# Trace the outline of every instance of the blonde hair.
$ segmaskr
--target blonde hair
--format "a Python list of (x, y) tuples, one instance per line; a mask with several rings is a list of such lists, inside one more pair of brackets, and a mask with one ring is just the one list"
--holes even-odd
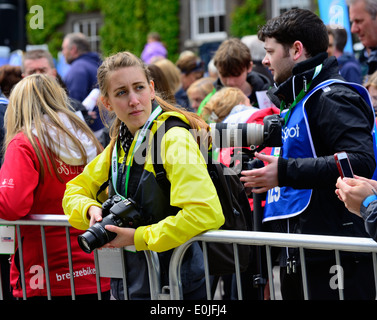
[[(52, 176), (52, 169), (60, 181), (62, 181), (58, 173), (56, 163), (53, 159), (58, 153), (54, 146), (65, 142), (54, 143), (49, 133), (49, 128), (54, 127), (60, 133), (59, 137), (63, 138), (67, 137), (71, 139), (80, 152), (83, 163), (87, 163), (87, 156), (85, 150), (80, 141), (65, 125), (61, 119), (58, 113), (66, 115), (77, 130), (82, 130), (93, 142), (97, 148), (98, 153), (102, 151), (102, 147), (91, 130), (74, 112), (68, 101), (68, 98), (63, 88), (59, 85), (55, 79), (50, 76), (42, 74), (36, 74), (23, 78), (14, 88), (10, 96), (5, 118), (5, 123), (6, 133), (4, 147), (4, 152), (16, 134), (23, 132), (32, 145), (39, 162), (42, 180), (45, 175), (45, 165), (43, 159), (47, 164), (47, 169)], [(32, 132), (36, 130), (36, 135)], [(44, 115), (48, 116), (47, 120)]]
[(222, 122), (235, 106), (242, 103), (246, 97), (244, 93), (239, 88), (229, 87), (224, 87), (215, 93), (209, 100), (203, 109), (202, 116), (207, 122), (212, 118), (216, 122)]
[(180, 75), (181, 73), (178, 67), (171, 61), (165, 58), (164, 59), (160, 59), (153, 63), (156, 65), (161, 69), (168, 81), (169, 85), (170, 88), (174, 95), (180, 88), (181, 86), (181, 80)]
[[(124, 68), (131, 67), (139, 67), (146, 77), (148, 84), (151, 80), (152, 82), (150, 72), (147, 66), (143, 61), (133, 54), (129, 52), (120, 52), (105, 59), (97, 72), (97, 76), (100, 92), (103, 97), (108, 97), (108, 88), (109, 74), (114, 71)], [(183, 114), (188, 121), (192, 129), (198, 129), (191, 132), (196, 133), (195, 137), (199, 144), (199, 140), (202, 144), (205, 140), (209, 144), (211, 142), (209, 134), (209, 128), (208, 124), (204, 122), (202, 118), (193, 113), (185, 111), (170, 104), (157, 95), (156, 96), (156, 102), (159, 104), (163, 111), (174, 111)], [(110, 128), (111, 148), (114, 146), (119, 135), (121, 121), (119, 118), (115, 118)]]
[(370, 88), (368, 87), (373, 87), (377, 88), (377, 71), (376, 71), (371, 75), (370, 76), (368, 80), (365, 84), (365, 88), (368, 89)]
[(197, 80), (192, 83), (187, 90), (187, 95), (189, 96), (193, 93), (198, 91), (202, 93), (205, 96), (212, 92), (214, 88), (214, 81), (215, 83), (216, 79), (211, 77), (206, 77)]

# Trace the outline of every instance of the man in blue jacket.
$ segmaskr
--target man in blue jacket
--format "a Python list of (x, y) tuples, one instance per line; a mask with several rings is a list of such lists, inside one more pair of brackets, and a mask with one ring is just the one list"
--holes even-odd
[[(65, 36), (62, 46), (62, 52), (67, 62), (71, 67), (63, 79), (67, 87), (69, 96), (82, 102), (97, 85), (97, 70), (102, 61), (96, 52), (90, 52), (90, 45), (84, 34), (80, 33), (70, 33)], [(98, 113), (98, 107), (95, 107), (92, 114), (93, 120), (91, 124), (89, 125), (95, 133), (97, 137), (99, 137), (104, 126), (102, 123)]]

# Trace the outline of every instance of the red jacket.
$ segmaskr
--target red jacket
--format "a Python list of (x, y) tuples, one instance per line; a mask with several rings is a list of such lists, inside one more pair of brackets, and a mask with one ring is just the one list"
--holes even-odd
[[(31, 144), (24, 134), (20, 133), (13, 138), (6, 151), (3, 165), (0, 171), (0, 218), (7, 220), (17, 220), (29, 214), (56, 214), (63, 215), (62, 200), (65, 189), (65, 184), (83, 170), (84, 166), (71, 166), (55, 157), (60, 175), (65, 183), (60, 182), (55, 175), (48, 172), (46, 163), (44, 159), (45, 176), (42, 182), (39, 163)], [(71, 296), (70, 278), (65, 231), (65, 227), (45, 227), (51, 292), (51, 296)], [(41, 237), (41, 231), (39, 226), (21, 226), (21, 234), (23, 246), (24, 266), (26, 279), (27, 297), (36, 296), (47, 296), (46, 284), (44, 274), (44, 264)], [(86, 254), (78, 247), (77, 236), (83, 232), (70, 227), (75, 290), (76, 295), (97, 293), (95, 270), (92, 254)], [(22, 297), (21, 279), (19, 271), (18, 251), (12, 256), (11, 275), (11, 283), (15, 297)], [(102, 291), (108, 291), (110, 287), (109, 280), (102, 281)]]

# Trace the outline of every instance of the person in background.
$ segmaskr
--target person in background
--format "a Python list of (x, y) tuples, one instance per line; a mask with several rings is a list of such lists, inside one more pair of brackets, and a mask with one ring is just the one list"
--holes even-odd
[[(267, 230), (290, 233), (307, 234), (354, 236), (364, 237), (368, 236), (362, 220), (348, 211), (335, 195), (335, 184), (339, 175), (334, 156), (335, 152), (346, 151), (348, 155), (355, 174), (371, 178), (376, 168), (372, 135), (375, 123), (373, 112), (366, 89), (361, 86), (344, 83), (344, 79), (340, 76), (336, 57), (328, 57), (328, 35), (326, 27), (318, 16), (309, 10), (292, 9), (269, 21), (258, 31), (258, 37), (265, 43), (266, 53), (263, 63), (271, 70), (277, 87), (269, 90), (268, 95), (278, 108), (284, 121), (282, 147), (273, 149), (271, 155), (256, 154), (256, 158), (268, 164), (262, 168), (242, 171), (241, 181), (255, 193), (267, 193), (263, 224)], [(341, 253), (342, 265), (344, 272), (344, 299), (375, 299), (375, 292), (372, 259), (361, 254), (350, 255)], [(338, 291), (329, 286), (330, 276), (329, 270), (335, 263), (334, 255), (327, 252), (305, 251), (305, 257), (309, 299), (339, 299)], [(298, 248), (283, 248), (280, 252), (280, 280), (283, 299), (303, 299), (301, 270)]]
[(376, 118), (377, 118), (377, 71), (375, 71), (368, 79), (367, 84), (366, 82), (365, 86), (369, 93), (371, 98), (376, 116)]
[(373, 240), (377, 241), (377, 181), (372, 179), (357, 176), (354, 178), (343, 178), (339, 177), (336, 184), (336, 193), (339, 199), (344, 202), (347, 209), (364, 220), (366, 230)]
[(333, 56), (334, 46), (334, 35), (333, 30), (328, 24), (326, 27), (327, 29), (329, 41), (327, 52), (329, 57)]
[[(171, 92), (173, 93), (174, 97), (174, 101), (176, 101), (175, 95), (176, 93), (180, 88), (181, 87), (180, 72), (178, 68), (173, 62), (168, 59), (160, 59), (153, 63), (153, 64), (160, 68), (160, 69), (164, 75), (168, 83)], [(176, 102), (173, 104), (176, 105)]]
[[(9, 102), (8, 98), (13, 87), (16, 84), (22, 79), (21, 74), (21, 68), (18, 66), (4, 65), (0, 67), (0, 156), (0, 168), (3, 161), (3, 142), (5, 137), (4, 118), (7, 107)], [(14, 299), (12, 293), (12, 289), (10, 285), (10, 265), (9, 261), (10, 257), (9, 255), (2, 254), (0, 255), (1, 277), (1, 285), (3, 290), (3, 294), (4, 300), (10, 300)]]
[(245, 111), (249, 111), (244, 122), (249, 118), (253, 111), (258, 110), (258, 108), (251, 107), (250, 102), (248, 98), (240, 89), (231, 87), (224, 87), (215, 93), (204, 107), (202, 114), (204, 120), (209, 123), (215, 122), (216, 123), (222, 122), (233, 112), (234, 114), (240, 112)]
[(154, 64), (149, 64), (148, 67), (151, 77), (155, 84), (155, 89), (156, 93), (166, 101), (173, 105), (176, 103), (175, 98), (173, 92), (172, 92), (167, 79), (161, 68)]
[[(157, 96), (147, 67), (142, 60), (129, 52), (121, 52), (107, 58), (98, 70), (98, 77), (101, 99), (105, 108), (117, 115), (110, 132), (111, 142), (100, 155), (87, 165), (82, 173), (68, 183), (63, 201), (63, 207), (70, 223), (77, 228), (86, 229), (102, 219), (101, 203), (115, 195), (132, 200), (134, 204), (132, 211), (141, 217), (142, 222), (133, 228), (125, 228), (112, 225), (105, 226), (106, 230), (117, 234), (114, 240), (104, 246), (111, 247), (135, 246), (131, 251), (125, 251), (127, 276), (127, 286), (129, 299), (147, 299), (150, 295), (147, 264), (143, 250), (150, 250), (158, 252), (163, 276), (168, 274), (169, 262), (172, 249), (182, 244), (194, 236), (207, 230), (219, 228), (224, 222), (221, 206), (215, 187), (208, 173), (206, 164), (197, 142), (200, 136), (202, 142), (208, 147), (208, 125), (199, 117), (169, 104)], [(202, 254), (198, 244), (194, 244), (185, 255), (181, 270), (183, 274), (182, 281), (184, 299), (205, 299), (205, 284)], [(171, 186), (169, 195), (158, 185), (150, 152), (154, 134), (157, 138), (161, 135), (157, 128), (163, 127), (170, 117), (176, 117), (198, 130), (190, 130), (180, 127), (173, 127), (164, 134), (161, 141), (161, 160)], [(121, 279), (112, 279), (113, 296), (118, 299), (125, 297)], [(97, 194), (101, 186), (109, 184), (108, 194), (104, 192)], [(181, 160), (184, 153), (191, 162)], [(161, 280), (162, 285), (168, 284), (165, 276)], [(145, 138), (146, 146), (140, 148)]]
[(368, 65), (368, 71), (367, 76), (372, 75), (377, 69), (377, 27), (377, 1), (373, 0), (346, 0), (349, 10), (349, 15), (351, 26), (351, 32), (357, 35), (359, 39), (364, 46), (368, 53), (367, 63)]
[[(214, 56), (214, 63), (219, 76), (214, 85), (216, 91), (224, 87), (235, 87), (241, 89), (244, 94), (249, 98), (251, 105), (258, 107), (257, 91), (266, 91), (272, 84), (268, 78), (262, 74), (252, 71), (253, 65), (252, 59), (249, 48), (239, 39), (235, 38), (231, 38), (221, 43)], [(200, 115), (205, 105), (214, 93), (213, 91), (203, 100), (198, 110), (198, 114)]]
[(5, 137), (5, 133), (4, 120), (5, 114), (9, 100), (9, 96), (14, 85), (18, 83), (22, 78), (21, 69), (22, 68), (18, 66), (4, 65), (0, 67), (0, 168), (3, 160), (3, 142)]
[(147, 64), (151, 64), (155, 62), (157, 60), (163, 58), (167, 58), (167, 50), (165, 46), (161, 41), (161, 38), (159, 33), (155, 32), (150, 32), (147, 36), (147, 42), (141, 54), (141, 59)]
[[(68, 99), (64, 90), (53, 77), (41, 74), (34, 74), (26, 77), (15, 86), (10, 96), (5, 119), (6, 130), (4, 163), (0, 170), (0, 179), (2, 183), (0, 190), (0, 219), (15, 221), (32, 214), (40, 215), (47, 214), (63, 215), (62, 201), (67, 182), (76, 176), (83, 170), (85, 165), (102, 151), (102, 147), (84, 121), (75, 114), (68, 105)], [(51, 293), (52, 299), (71, 299), (71, 290), (70, 279), (66, 276), (69, 272), (66, 233), (63, 227), (46, 226), (45, 230)], [(27, 299), (47, 299), (47, 288), (44, 275), (39, 281), (35, 282), (35, 266), (41, 266), (41, 275), (46, 266), (43, 258), (41, 232), (38, 226), (20, 226), (21, 234)], [(97, 288), (93, 255), (86, 254), (78, 247), (77, 238), (81, 231), (71, 228), (70, 236), (74, 272), (82, 275), (75, 278), (75, 291), (77, 299), (97, 299)], [(11, 273), (11, 284), (15, 298), (22, 298), (23, 294), (18, 256), (17, 252), (12, 256)], [(109, 298), (109, 281), (105, 279), (101, 282), (105, 298)]]
[[(70, 69), (64, 77), (63, 80), (66, 85), (68, 92), (68, 96), (81, 102), (83, 102), (93, 89), (97, 87), (97, 80), (96, 76), (98, 67), (101, 63), (101, 59), (97, 52), (91, 52), (90, 48), (90, 44), (85, 35), (81, 33), (70, 33), (64, 37), (62, 45), (62, 52), (68, 64), (70, 64)], [(98, 106), (95, 106), (91, 111), (93, 112), (92, 117), (93, 119), (89, 126), (93, 131), (98, 139), (101, 135), (104, 127), (104, 125), (99, 115)]]
[(196, 113), (201, 103), (206, 96), (214, 90), (214, 85), (213, 85), (216, 79), (214, 78), (209, 77), (205, 77), (195, 81), (188, 87), (187, 91), (188, 99), (189, 97), (191, 107), (192, 107), (194, 112)]
[[(55, 67), (53, 58), (50, 52), (43, 50), (37, 50), (26, 51), (23, 57), (21, 68), (22, 72), (22, 78), (34, 74), (46, 74), (56, 78), (58, 82), (67, 92), (67, 88), (65, 84), (58, 73)], [(81, 115), (89, 126), (93, 121), (92, 116), (96, 118), (96, 115), (89, 112), (87, 110), (81, 102), (76, 99), (69, 97), (70, 101), (70, 104), (80, 117)]]
[(269, 78), (271, 84), (272, 82), (273, 84), (273, 77), (271, 73), (262, 63), (262, 61), (265, 55), (265, 51), (263, 42), (259, 40), (257, 35), (248, 35), (250, 36), (245, 36), (241, 38), (241, 41), (246, 44), (250, 51), (250, 52), (252, 59), (253, 64), (252, 71), (254, 71), (262, 74)]
[(208, 71), (208, 75), (207, 75), (208, 77), (217, 79), (218, 77), (218, 72), (216, 66), (215, 68), (213, 57), (208, 63), (207, 67)]
[(191, 104), (190, 106), (190, 101), (187, 95), (187, 90), (192, 83), (199, 79), (203, 78), (204, 72), (204, 64), (199, 57), (194, 54), (185, 54), (177, 60), (176, 64), (180, 72), (181, 88), (175, 93), (176, 101), (177, 99), (177, 104), (189, 111), (193, 111)]
[(344, 49), (347, 43), (348, 36), (347, 35), (347, 31), (341, 26), (330, 26), (332, 30), (333, 40), (333, 50), (332, 54), (336, 57), (339, 65), (340, 73), (345, 80), (351, 82), (362, 84), (362, 73), (361, 66), (359, 62), (352, 53), (344, 52)]

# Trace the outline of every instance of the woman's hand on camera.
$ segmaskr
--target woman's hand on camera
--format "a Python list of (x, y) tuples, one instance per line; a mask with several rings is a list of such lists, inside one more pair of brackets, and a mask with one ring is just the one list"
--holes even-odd
[(90, 227), (93, 225), (97, 222), (102, 220), (102, 208), (95, 206), (90, 206), (87, 213), (90, 219)]
[(108, 243), (103, 246), (105, 248), (119, 248), (127, 246), (134, 245), (134, 239), (135, 229), (131, 228), (127, 228), (119, 227), (112, 225), (107, 225), (105, 226), (106, 230), (116, 233), (117, 235), (112, 241)]

